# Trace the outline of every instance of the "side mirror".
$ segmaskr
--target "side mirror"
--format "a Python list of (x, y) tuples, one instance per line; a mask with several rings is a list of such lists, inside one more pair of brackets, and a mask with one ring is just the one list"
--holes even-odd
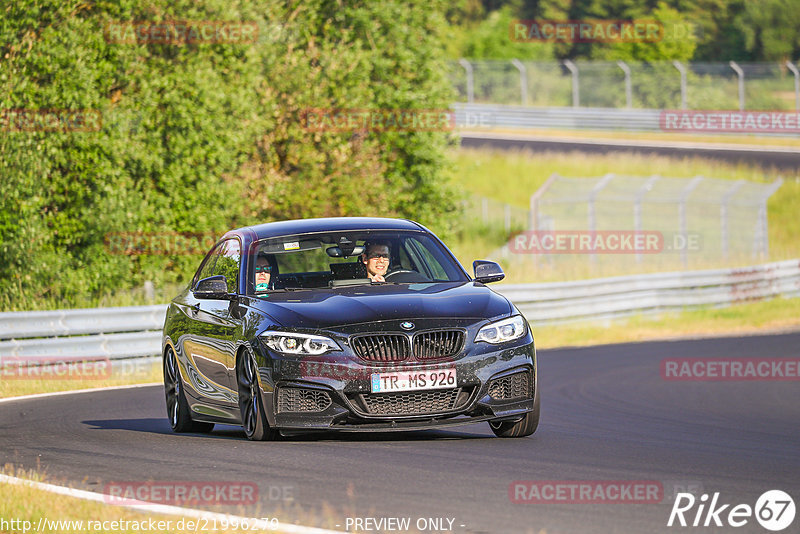
[(195, 298), (202, 299), (228, 299), (229, 297), (225, 275), (216, 275), (199, 280), (193, 291)]
[(503, 279), (505, 275), (500, 265), (494, 262), (483, 260), (476, 260), (473, 262), (474, 276), (475, 281), (483, 283), (487, 283), (499, 281)]

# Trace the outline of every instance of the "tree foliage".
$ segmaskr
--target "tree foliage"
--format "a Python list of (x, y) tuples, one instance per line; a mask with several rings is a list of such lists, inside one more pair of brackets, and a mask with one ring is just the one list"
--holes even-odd
[(548, 54), (547, 59), (624, 59), (633, 60), (754, 61), (797, 60), (800, 55), (800, 0), (462, 0), (450, 6), (447, 16), (453, 25), (451, 41), (459, 45), (448, 48), (452, 57), (471, 57), (507, 59), (517, 43), (511, 43), (506, 28), (500, 28), (491, 36), (487, 32), (500, 19), (576, 20), (595, 19), (629, 20), (634, 19), (655, 19), (671, 26), (674, 22), (691, 28), (689, 35), (668, 31), (664, 40), (654, 43), (579, 43), (557, 42), (544, 51), (539, 43), (527, 43), (529, 48), (515, 51), (516, 56), (540, 59), (543, 53)]
[[(281, 2), (206, 0), (19, 0), (0, 7), (0, 110), (94, 110), (103, 118), (99, 131), (16, 131), (6, 125), (0, 141), (0, 308), (20, 309), (71, 302), (79, 295), (98, 295), (153, 280), (157, 283), (188, 279), (199, 258), (164, 252), (130, 256), (108, 246), (109, 234), (207, 233), (218, 236), (231, 227), (284, 218), (336, 215), (404, 216), (446, 232), (456, 206), (453, 195), (440, 180), (448, 132), (323, 133), (306, 131), (301, 125), (301, 113), (308, 108), (439, 109), (448, 107), (450, 86), (443, 76), (443, 7), (437, 2), (389, 1), (354, 7), (335, 1)], [(108, 24), (138, 21), (156, 24), (168, 21), (246, 21), (258, 24), (258, 40), (239, 43), (204, 41), (175, 44), (142, 41), (121, 43), (108, 38)]]

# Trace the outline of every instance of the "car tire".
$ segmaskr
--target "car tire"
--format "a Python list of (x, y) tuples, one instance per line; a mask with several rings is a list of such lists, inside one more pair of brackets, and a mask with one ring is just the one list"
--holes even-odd
[(243, 351), (238, 359), (236, 372), (238, 388), (238, 398), (243, 428), (248, 439), (254, 441), (264, 441), (277, 439), (279, 433), (274, 429), (270, 428), (266, 418), (258, 380), (257, 366), (251, 351)]
[(498, 437), (510, 438), (530, 436), (537, 430), (540, 417), (540, 397), (537, 389), (534, 396), (534, 407), (532, 411), (527, 413), (522, 419), (513, 422), (507, 421), (489, 422), (490, 427), (495, 435)]
[(168, 347), (164, 360), (163, 372), (164, 376), (165, 396), (168, 420), (173, 431), (177, 433), (195, 432), (202, 433), (209, 433), (214, 427), (213, 423), (194, 421), (191, 417), (191, 411), (185, 396), (184, 388), (173, 347)]

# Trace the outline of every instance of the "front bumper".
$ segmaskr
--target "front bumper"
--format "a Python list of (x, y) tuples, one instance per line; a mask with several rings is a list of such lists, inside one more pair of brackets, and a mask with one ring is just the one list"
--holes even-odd
[[(289, 431), (337, 430), (342, 431), (387, 431), (416, 430), (463, 425), (486, 421), (517, 420), (534, 410), (534, 396), (538, 383), (538, 372), (533, 339), (529, 333), (518, 342), (499, 348), (485, 344), (471, 347), (453, 361), (420, 364), (414, 361), (406, 366), (398, 364), (391, 366), (359, 361), (341, 354), (312, 362), (286, 358), (265, 359), (266, 365), (260, 368), (263, 398), (269, 424), (278, 429)], [(407, 412), (375, 413), (364, 400), (365, 396), (386, 396), (394, 393), (371, 393), (371, 374), (397, 371), (406, 368), (421, 370), (456, 368), (456, 388), (402, 392), (399, 396), (407, 395), (413, 408)], [(495, 380), (528, 372), (526, 395), (517, 394), (509, 398), (498, 397)], [(445, 408), (437, 407), (435, 402), (424, 405), (423, 413), (419, 411), (419, 399), (440, 401), (446, 395), (452, 395), (452, 403)], [(490, 394), (491, 384), (495, 384), (494, 395)]]

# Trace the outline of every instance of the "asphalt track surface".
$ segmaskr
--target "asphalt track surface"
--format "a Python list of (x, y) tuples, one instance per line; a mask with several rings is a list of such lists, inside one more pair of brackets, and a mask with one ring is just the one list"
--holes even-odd
[[(534, 436), (521, 439), (495, 439), (485, 423), (451, 429), (400, 433), (318, 435), (287, 438), (277, 442), (248, 443), (240, 429), (219, 425), (211, 435), (175, 435), (169, 430), (160, 386), (16, 401), (0, 404), (0, 454), (4, 463), (45, 470), (48, 480), (99, 492), (110, 481), (250, 481), (259, 485), (259, 505), (229, 512), (260, 516), (274, 514), (282, 521), (291, 521), (288, 510), (301, 511), (308, 525), (326, 506), (343, 531), (347, 517), (401, 517), (454, 519), (453, 532), (564, 533), (587, 532), (766, 532), (752, 517), (744, 528), (666, 528), (675, 484), (701, 485), (705, 493), (720, 492), (720, 502), (754, 505), (759, 495), (768, 489), (784, 489), (800, 506), (800, 381), (677, 382), (660, 379), (661, 359), (684, 357), (761, 357), (798, 358), (800, 332), (781, 335), (658, 342), (540, 351), (540, 383), (543, 404), (541, 425)], [(509, 486), (515, 480), (650, 480), (664, 483), (664, 500), (657, 504), (513, 504), (509, 498)], [(800, 512), (785, 532), (800, 532)]]
[(776, 148), (730, 144), (723, 146), (719, 144), (651, 142), (576, 138), (566, 139), (562, 137), (547, 138), (512, 134), (497, 134), (482, 132), (463, 132), (461, 136), (461, 148), (479, 148), (529, 150), (535, 152), (567, 152), (576, 151), (586, 153), (606, 155), (615, 153), (632, 154), (659, 155), (673, 157), (700, 157), (735, 164), (748, 164), (767, 168), (771, 167), (794, 172), (800, 165), (800, 150), (792, 147)]

